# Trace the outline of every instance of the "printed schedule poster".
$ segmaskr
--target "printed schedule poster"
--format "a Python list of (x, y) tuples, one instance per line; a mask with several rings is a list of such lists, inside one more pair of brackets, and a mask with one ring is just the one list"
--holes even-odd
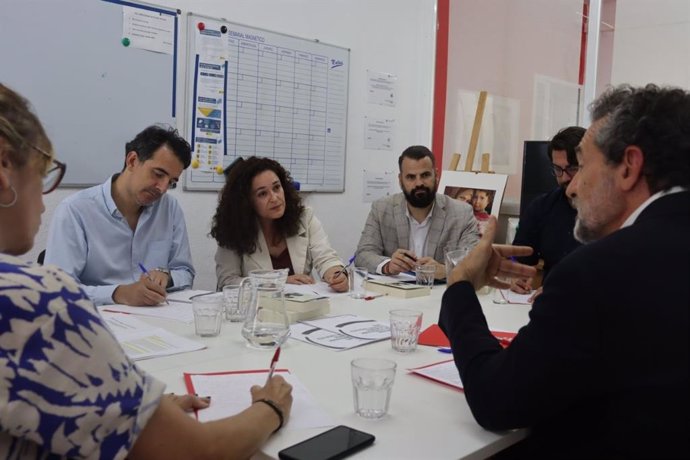
[(188, 94), (193, 95), (189, 125), (193, 154), (192, 167), (187, 170), (186, 188), (194, 190), (219, 190), (225, 182), (223, 170), (238, 157), (261, 156), (272, 158), (281, 163), (299, 183), (302, 191), (343, 191), (344, 185), (345, 150), (349, 61), (349, 50), (319, 42), (191, 15), (189, 23), (189, 35), (194, 41), (190, 47), (189, 65), (194, 69)]

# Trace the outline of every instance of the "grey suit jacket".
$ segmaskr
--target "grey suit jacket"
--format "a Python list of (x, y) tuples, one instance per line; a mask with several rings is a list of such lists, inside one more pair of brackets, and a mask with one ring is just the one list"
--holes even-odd
[[(409, 250), (409, 222), (406, 215), (406, 200), (402, 193), (377, 200), (373, 203), (360, 239), (356, 254), (355, 264), (366, 268), (372, 273), (385, 260), (390, 258), (394, 251), (400, 248)], [(446, 250), (458, 249), (462, 247), (474, 247), (480, 239), (478, 228), (470, 205), (437, 193), (426, 245), (426, 254), (417, 254), (418, 257), (431, 256), (439, 263), (444, 263), (444, 255)]]
[[(344, 265), (330, 245), (326, 234), (321, 225), (320, 221), (315, 217), (311, 208), (306, 207), (300, 219), (300, 225), (297, 235), (287, 238), (287, 247), (295, 274), (311, 274), (312, 270), (316, 270), (321, 278), (330, 267)], [(217, 288), (221, 290), (224, 285), (240, 282), (242, 277), (248, 276), (250, 271), (258, 269), (273, 269), (270, 256), (263, 232), (259, 229), (257, 240), (257, 250), (253, 253), (240, 256), (233, 250), (218, 246), (215, 257), (217, 280)]]

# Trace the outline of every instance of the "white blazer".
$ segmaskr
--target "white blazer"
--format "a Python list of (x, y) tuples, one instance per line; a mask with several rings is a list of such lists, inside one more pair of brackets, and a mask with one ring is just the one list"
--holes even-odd
[[(331, 267), (344, 265), (329, 243), (328, 238), (319, 220), (315, 217), (311, 208), (306, 207), (300, 218), (298, 233), (294, 236), (287, 238), (287, 248), (295, 274), (310, 274), (315, 269), (320, 277)], [(240, 257), (236, 251), (218, 246), (215, 257), (217, 280), (217, 288), (221, 290), (224, 285), (240, 283), (242, 277), (247, 277), (250, 271), (258, 269), (273, 269), (268, 248), (263, 232), (259, 229), (257, 244), (257, 250), (251, 254), (246, 254)]]

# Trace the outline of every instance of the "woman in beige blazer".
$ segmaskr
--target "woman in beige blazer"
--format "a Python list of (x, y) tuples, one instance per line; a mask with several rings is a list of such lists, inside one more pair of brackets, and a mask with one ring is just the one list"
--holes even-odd
[(251, 157), (234, 164), (230, 170), (213, 219), (211, 234), (217, 241), (218, 247), (215, 258), (216, 263), (217, 287), (237, 282), (252, 270), (289, 268), (288, 284), (311, 284), (315, 282), (311, 275), (313, 270), (336, 291), (343, 292), (348, 289), (347, 277), (337, 253), (331, 248), (323, 228), (311, 209), (302, 205), (301, 200), (292, 183), (289, 173), (277, 162), (267, 158)]

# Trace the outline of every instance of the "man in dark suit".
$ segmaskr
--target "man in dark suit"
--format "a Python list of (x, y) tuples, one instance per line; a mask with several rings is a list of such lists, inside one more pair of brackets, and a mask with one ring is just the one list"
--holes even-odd
[[(547, 152), (558, 187), (535, 198), (520, 217), (519, 225), (512, 244), (533, 247), (533, 252), (530, 256), (519, 258), (519, 262), (530, 265), (537, 265), (540, 259), (544, 260), (543, 275), (544, 279), (553, 267), (581, 244), (575, 240), (573, 233), (577, 212), (565, 191), (579, 169), (575, 150), (585, 132), (584, 128), (577, 126), (570, 126), (559, 131), (550, 141)], [(532, 288), (532, 279), (513, 279), (511, 290), (520, 293), (529, 293)]]
[(497, 281), (496, 276), (527, 276), (533, 268), (519, 265), (508, 258), (529, 253), (529, 248), (490, 245), (495, 229), (494, 219), (477, 247), (450, 273), (439, 321), (450, 340), (470, 408), (478, 422), (487, 429), (498, 430), (527, 427), (532, 429), (517, 455), (527, 457), (666, 458), (687, 457), (689, 452), (690, 412), (688, 401), (688, 305), (690, 290), (690, 91), (648, 85), (644, 88), (620, 87), (609, 90), (592, 104), (592, 122), (577, 150), (579, 170), (567, 190), (578, 211), (574, 235), (585, 244), (554, 267), (531, 311), (529, 324), (522, 328), (506, 350), (491, 334), (474, 291), (486, 284), (504, 287), (509, 283)]

